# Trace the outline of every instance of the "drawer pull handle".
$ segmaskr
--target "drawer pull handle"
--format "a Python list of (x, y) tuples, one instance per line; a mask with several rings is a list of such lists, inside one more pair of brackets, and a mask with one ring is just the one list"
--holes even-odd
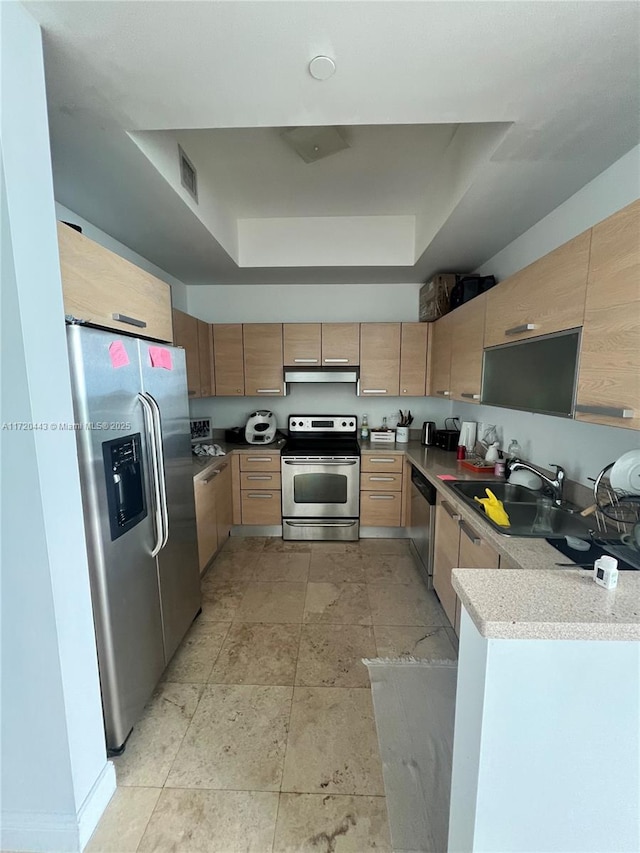
[(266, 475), (247, 475), (247, 479), (250, 480), (266, 481), (274, 479), (273, 478), (273, 476), (269, 474), (264, 474)]
[(467, 399), (479, 400), (481, 395), (476, 393), (461, 393), (461, 397)]
[(189, 389), (188, 390), (188, 396), (195, 396), (196, 392), (195, 390)]
[(394, 482), (396, 478), (394, 477), (372, 476), (368, 478), (370, 482)]
[(253, 499), (273, 499), (273, 494), (258, 493), (248, 493), (247, 497)]
[(481, 538), (474, 533), (466, 524), (464, 521), (460, 521), (459, 524), (460, 528), (471, 541), (475, 545), (479, 545), (481, 542)]
[(448, 396), (450, 395), (450, 391), (448, 390), (437, 390), (436, 393), (438, 395), (444, 396)]
[(460, 515), (454, 510), (452, 506), (445, 501), (442, 501), (441, 504), (442, 507), (453, 520), (460, 520)]
[(633, 409), (629, 409), (612, 407), (576, 404), (575, 411), (581, 413), (599, 415), (616, 418), (627, 419), (632, 418), (636, 415)]
[(277, 394), (281, 393), (281, 389), (280, 388), (277, 388), (273, 389), (256, 389), (256, 393), (259, 394)]
[(393, 464), (395, 460), (393, 459), (395, 458), (378, 458), (370, 457), (369, 460), (372, 463), (384, 463)]
[(263, 463), (270, 462), (272, 461), (272, 457), (256, 457), (248, 456), (246, 461), (255, 462), (259, 462)]
[(120, 313), (113, 313), (111, 318), (115, 321), (134, 326), (138, 328), (146, 328), (147, 326), (146, 321), (141, 320), (134, 318), (128, 316)]
[(537, 324), (530, 323), (526, 323), (508, 329), (504, 331), (505, 336), (510, 336), (520, 334), (525, 332), (534, 330), (538, 328)]
[(314, 363), (314, 364), (318, 362), (318, 358), (294, 358), (294, 363)]
[(326, 363), (349, 363), (349, 359), (347, 358), (325, 358), (324, 361)]
[(397, 496), (393, 495), (385, 495), (371, 494), (368, 496), (370, 500), (395, 500)]
[(365, 394), (385, 394), (387, 393), (387, 389), (362, 389), (362, 393)]

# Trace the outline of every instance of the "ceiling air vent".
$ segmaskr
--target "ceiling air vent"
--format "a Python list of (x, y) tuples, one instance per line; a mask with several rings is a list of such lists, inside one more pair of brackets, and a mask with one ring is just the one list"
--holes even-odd
[(197, 174), (196, 169), (183, 150), (178, 144), (179, 153), (180, 167), (181, 184), (189, 192), (196, 202), (198, 202), (197, 185)]
[(329, 126), (319, 127), (296, 127), (287, 129), (281, 133), (281, 138), (307, 163), (311, 163), (350, 147), (349, 143), (345, 139), (340, 128)]

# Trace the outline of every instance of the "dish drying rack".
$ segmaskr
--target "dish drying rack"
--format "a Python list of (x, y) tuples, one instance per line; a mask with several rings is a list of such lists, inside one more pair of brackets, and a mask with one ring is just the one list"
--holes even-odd
[(614, 488), (611, 484), (609, 474), (615, 463), (610, 463), (601, 470), (594, 482), (593, 493), (595, 502), (592, 508), (596, 521), (599, 533), (605, 533), (613, 527), (619, 533), (625, 533), (630, 531), (636, 523), (640, 522), (640, 495), (619, 489)]

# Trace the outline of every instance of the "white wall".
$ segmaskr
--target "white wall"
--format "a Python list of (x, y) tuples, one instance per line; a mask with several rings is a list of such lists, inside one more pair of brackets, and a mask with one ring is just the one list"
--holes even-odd
[(84, 235), (101, 245), (133, 263), (171, 286), (172, 300), (173, 307), (187, 311), (187, 288), (183, 283), (165, 271), (112, 237), (60, 203), (56, 202), (55, 207), (57, 219), (73, 223), (82, 227)]
[[(1, 848), (15, 850), (80, 850), (115, 789), (115, 775), (106, 755), (74, 431), (2, 429), (1, 433), (2, 571), (2, 710), (1, 763), (2, 781)], [(46, 425), (73, 422), (73, 417), (57, 246), (46, 106), (41, 31), (32, 17), (15, 1), (0, 3), (3, 99), (0, 138), (2, 161), (2, 401), (2, 421)]]

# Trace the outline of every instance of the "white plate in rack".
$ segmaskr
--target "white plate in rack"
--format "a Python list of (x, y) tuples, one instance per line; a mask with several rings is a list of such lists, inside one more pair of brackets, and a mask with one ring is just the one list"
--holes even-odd
[(617, 490), (634, 494), (640, 495), (640, 450), (631, 450), (621, 456), (614, 464), (609, 474), (610, 483), (613, 488)]

